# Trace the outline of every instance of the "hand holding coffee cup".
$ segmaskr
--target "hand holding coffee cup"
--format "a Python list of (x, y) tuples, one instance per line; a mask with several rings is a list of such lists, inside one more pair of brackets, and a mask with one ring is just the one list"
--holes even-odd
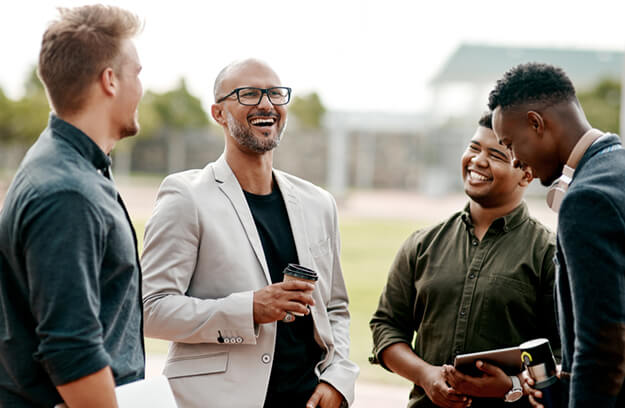
[(279, 282), (268, 285), (253, 292), (253, 320), (255, 324), (265, 324), (274, 322), (278, 320), (288, 320), (293, 321), (295, 317), (291, 318), (287, 317), (287, 313), (298, 312), (304, 314), (308, 314), (308, 306), (315, 304), (312, 294), (314, 288), (314, 284), (307, 281), (297, 279), (293, 279), (285, 282)]
[[(288, 264), (283, 272), (284, 276), (283, 281), (286, 282), (291, 280), (295, 280), (304, 281), (310, 283), (314, 285), (318, 279), (318, 275), (316, 271), (310, 269), (298, 264)], [(296, 316), (304, 316), (304, 314), (296, 312), (287, 312), (287, 316), (283, 319), (286, 323), (294, 320), (289, 317), (289, 313)], [(312, 294), (312, 290), (306, 292)]]

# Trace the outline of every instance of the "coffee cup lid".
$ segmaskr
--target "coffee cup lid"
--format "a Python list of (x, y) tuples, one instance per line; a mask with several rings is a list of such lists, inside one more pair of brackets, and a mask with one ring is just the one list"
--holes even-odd
[(294, 264), (290, 263), (284, 270), (283, 273), (297, 278), (309, 280), (316, 281), (318, 280), (318, 276), (317, 272), (313, 270), (298, 264)]

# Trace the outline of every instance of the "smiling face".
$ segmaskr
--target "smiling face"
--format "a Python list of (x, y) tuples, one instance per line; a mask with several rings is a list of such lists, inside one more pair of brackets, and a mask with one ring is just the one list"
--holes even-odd
[[(264, 153), (272, 150), (278, 146), (287, 122), (287, 112), (285, 106), (274, 106), (268, 99), (267, 95), (263, 94), (260, 103), (255, 106), (248, 106), (240, 104), (235, 93), (221, 102), (214, 104), (212, 108), (213, 117), (224, 129), (228, 137), (227, 143), (234, 141), (239, 148), (247, 152)], [(280, 80), (273, 70), (261, 62), (250, 60), (235, 66), (226, 73), (219, 87), (217, 100), (237, 88), (248, 87), (254, 87), (263, 89), (281, 86)]]
[(501, 206), (520, 201), (525, 187), (532, 179), (530, 171), (513, 167), (510, 155), (498, 142), (494, 132), (490, 129), (480, 126), (476, 131), (462, 157), (462, 172), (465, 193), (473, 200), (485, 207)]
[(535, 176), (541, 180), (541, 184), (548, 186), (560, 176), (563, 164), (559, 160), (556, 147), (545, 128), (545, 122), (542, 116), (536, 111), (519, 110), (511, 109), (503, 110), (498, 106), (493, 112), (493, 129), (502, 146), (518, 161), (531, 167)]

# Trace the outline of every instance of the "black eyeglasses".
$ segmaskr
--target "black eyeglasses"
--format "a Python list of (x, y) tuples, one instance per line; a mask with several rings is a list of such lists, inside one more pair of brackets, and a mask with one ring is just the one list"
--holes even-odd
[(219, 103), (223, 101), (234, 94), (236, 94), (239, 103), (248, 106), (255, 106), (260, 103), (264, 94), (266, 94), (270, 102), (276, 106), (288, 104), (290, 100), (291, 88), (287, 87), (274, 87), (265, 89), (253, 87), (243, 87), (234, 89), (232, 92), (217, 100), (216, 103)]

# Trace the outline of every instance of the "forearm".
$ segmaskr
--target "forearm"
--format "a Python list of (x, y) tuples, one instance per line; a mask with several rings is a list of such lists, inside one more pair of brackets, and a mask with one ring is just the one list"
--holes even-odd
[[(573, 359), (571, 366), (564, 369), (571, 369), (572, 375), (570, 387), (570, 407), (593, 406), (611, 407), (625, 380), (625, 275), (623, 271), (625, 260), (622, 237), (625, 226), (619, 207), (612, 197), (605, 194), (605, 190), (589, 188), (570, 189), (560, 209), (558, 232), (570, 288), (571, 321), (564, 322), (573, 326), (575, 335)], [(568, 292), (560, 295), (566, 297)]]
[(107, 366), (99, 371), (66, 384), (56, 387), (68, 408), (112, 408), (117, 407), (117, 403), (114, 390), (115, 384), (111, 369)]
[(622, 389), (625, 378), (625, 325), (621, 323), (604, 323), (601, 327), (597, 326), (591, 333), (577, 332), (577, 338), (572, 367), (573, 375), (571, 379), (570, 394), (571, 408), (586, 406), (591, 403), (597, 406), (613, 407), (617, 396)]
[(423, 380), (425, 377), (425, 372), (432, 366), (423, 360), (416, 354), (413, 351), (407, 343), (399, 342), (385, 348), (381, 353), (381, 357), (385, 366), (397, 374), (409, 380), (417, 386), (423, 387)]

